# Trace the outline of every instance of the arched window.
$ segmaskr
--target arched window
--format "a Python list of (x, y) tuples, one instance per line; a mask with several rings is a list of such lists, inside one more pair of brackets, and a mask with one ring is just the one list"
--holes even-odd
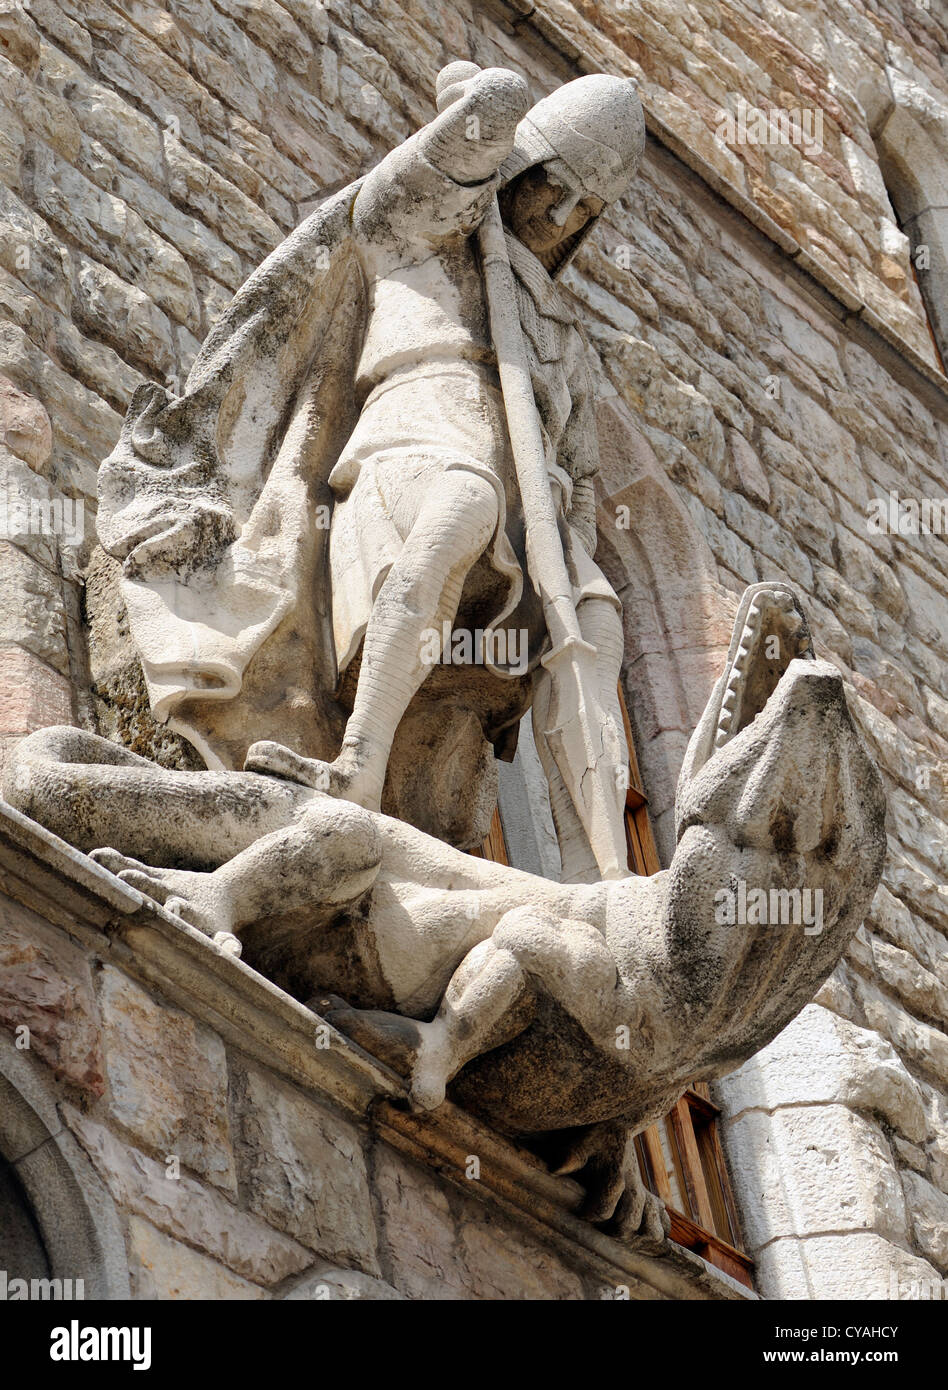
[(874, 138), (879, 160), (879, 166), (897, 224), (909, 241), (911, 262), (938, 357), (943, 370), (948, 359), (948, 116), (937, 101), (904, 75), (891, 71), (889, 75), (893, 101), (877, 119)]
[[(104, 1184), (63, 1123), (57, 1108), (60, 1097), (44, 1066), (16, 1048), (11, 1036), (0, 1032), (0, 1279), (7, 1279), (7, 1300), (28, 1296), (22, 1287), (11, 1288), (12, 1279), (28, 1280), (29, 1298), (60, 1299), (128, 1298), (129, 1279), (124, 1240), (118, 1214)], [(43, 1281), (38, 1292), (34, 1281)]]

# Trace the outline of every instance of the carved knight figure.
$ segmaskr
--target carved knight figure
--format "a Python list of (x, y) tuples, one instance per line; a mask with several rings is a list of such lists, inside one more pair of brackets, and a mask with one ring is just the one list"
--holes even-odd
[[(543, 605), (527, 569), (528, 538), (476, 232), (497, 192), (544, 457), (581, 638), (593, 650), (600, 752), (594, 772), (613, 802), (612, 834), (618, 840), (625, 751), (616, 693), (623, 643), (619, 600), (594, 561), (596, 434), (583, 340), (555, 281), (606, 206), (626, 190), (642, 153), (645, 123), (632, 83), (600, 74), (570, 82), (527, 112), (526, 85), (512, 72), (454, 63), (439, 79), (441, 114), (356, 183), (328, 200), (251, 277), (210, 335), (179, 399), (168, 401), (158, 387), (143, 387), (132, 403), (120, 443), (101, 469), (99, 535), (107, 551), (124, 561), (122, 591), (154, 711), (194, 741), (210, 766), (234, 765), (192, 717), (196, 704), (239, 700), (247, 666), (291, 610), (312, 604), (331, 614), (331, 638), (299, 644), (295, 659), (318, 666), (324, 707), (341, 689), (346, 725), (313, 748), (303, 736), (266, 738), (267, 726), (249, 714), (247, 768), (289, 777), (377, 811), (396, 731), (455, 625), (477, 637), (473, 672), (452, 670), (431, 686), (457, 701), (466, 682), (482, 740), (511, 757), (519, 718), (531, 703), (567, 881), (597, 876), (596, 862), (563, 776), (563, 755), (549, 739), (551, 675), (538, 663), (550, 644)], [(314, 520), (320, 483), (332, 494), (327, 556)]]

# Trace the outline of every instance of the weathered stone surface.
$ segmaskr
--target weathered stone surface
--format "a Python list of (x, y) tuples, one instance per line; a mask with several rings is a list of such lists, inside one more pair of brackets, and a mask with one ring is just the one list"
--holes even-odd
[(583, 1297), (582, 1282), (553, 1255), (524, 1234), (492, 1224), (485, 1208), (474, 1198), (451, 1195), (428, 1173), (390, 1150), (377, 1150), (376, 1184), (383, 1215), (383, 1234), (397, 1287), (411, 1299), (574, 1299)]
[(472, 1210), (459, 1218), (459, 1236), (461, 1256), (470, 1279), (470, 1296), (494, 1300), (576, 1300), (584, 1297), (583, 1284), (577, 1274), (566, 1267), (552, 1252), (544, 1250), (539, 1244), (499, 1222), (486, 1222), (481, 1211)]
[(769, 482), (756, 454), (746, 439), (736, 429), (731, 429), (728, 434), (728, 440), (735, 483), (739, 490), (760, 506), (767, 507), (770, 501), (771, 491)]
[(928, 1170), (928, 1159), (922, 1149), (897, 1135), (893, 1135), (891, 1140), (894, 1152), (903, 1165), (924, 1175)]
[(63, 98), (79, 127), (147, 177), (154, 177), (162, 152), (161, 138), (157, 126), (110, 88), (91, 79), (82, 67), (72, 61), (57, 48), (44, 44), (42, 50), (42, 75), (46, 88)]
[(227, 1100), (228, 1079), (224, 1049), (219, 1038), (179, 1011), (164, 1007), (121, 972), (105, 965), (98, 980), (111, 1114), (124, 1128), (167, 1161), (171, 1156), (228, 1192), (236, 1194), (236, 1177), (230, 1139)]
[(222, 1265), (165, 1234), (137, 1216), (129, 1218), (128, 1243), (132, 1297), (146, 1300), (258, 1300), (268, 1297), (260, 1285), (241, 1278)]
[(343, 1269), (329, 1265), (317, 1266), (285, 1295), (286, 1301), (321, 1301), (325, 1300), (360, 1301), (404, 1301), (405, 1296), (383, 1280), (366, 1274), (358, 1270)]
[(0, 1023), (18, 1039), (17, 1045), (40, 1059), (62, 1080), (97, 1097), (105, 1090), (98, 1015), (89, 967), (84, 954), (63, 934), (46, 925), (35, 915), (4, 897), (0, 911)]
[(943, 1274), (948, 1274), (948, 1196), (919, 1173), (907, 1172), (901, 1175), (911, 1213), (913, 1231), (920, 1250)]
[(146, 294), (94, 260), (77, 253), (74, 257), (74, 274), (75, 314), (81, 326), (103, 337), (133, 360), (145, 362), (160, 375), (173, 370), (176, 358), (174, 340), (168, 318)]
[(39, 31), (20, 0), (3, 0), (0, 4), (0, 52), (29, 76), (34, 76), (38, 67), (41, 41)]
[(816, 1004), (808, 1006), (775, 1040), (743, 1066), (717, 1083), (717, 1091), (730, 1113), (736, 1117), (746, 1110), (776, 1111), (782, 1107), (798, 1105), (843, 1105), (862, 1113), (878, 1115), (912, 1141), (924, 1141), (929, 1127), (920, 1089), (892, 1045), (876, 1033), (857, 1027)]
[(758, 1277), (771, 1298), (794, 1300), (852, 1300), (861, 1301), (939, 1299), (944, 1296), (941, 1276), (930, 1263), (889, 1242), (879, 1235), (868, 1233), (817, 1235), (805, 1240), (790, 1238), (774, 1241), (759, 1252), (757, 1259)]
[(353, 1264), (370, 1274), (378, 1274), (374, 1217), (361, 1141), (353, 1126), (279, 1083), (265, 1073), (249, 1069), (241, 1085), (239, 1171), (253, 1211), (327, 1258)]
[(313, 1257), (302, 1246), (227, 1201), (223, 1196), (187, 1177), (172, 1178), (164, 1165), (125, 1145), (99, 1123), (64, 1104), (64, 1118), (95, 1165), (117, 1203), (181, 1243), (195, 1246), (242, 1277), (267, 1288), (307, 1268)]
[(884, 942), (873, 936), (870, 940), (873, 966), (883, 981), (896, 992), (905, 1004), (914, 1012), (948, 1025), (948, 989), (936, 976), (926, 969), (908, 952)]
[(71, 720), (73, 694), (70, 681), (24, 647), (11, 643), (0, 643), (0, 731), (6, 734), (23, 736), (35, 730)]
[(66, 638), (66, 621), (61, 580), (18, 547), (5, 540), (0, 540), (0, 644), (14, 644), (37, 657), (66, 678), (70, 669)]
[[(897, 1243), (906, 1242), (908, 1221), (902, 1189), (889, 1147), (879, 1126), (839, 1105), (787, 1107), (769, 1115), (749, 1110), (727, 1125), (728, 1152), (740, 1196), (745, 1238), (754, 1250), (787, 1236), (801, 1237), (869, 1229)], [(793, 1185), (788, 1189), (781, 1174), (793, 1173)]]
[(447, 1194), (432, 1177), (398, 1155), (383, 1150), (376, 1155), (375, 1184), (383, 1215), (381, 1235), (387, 1247), (395, 1286), (411, 1299), (461, 1299), (467, 1296), (468, 1276), (460, 1256), (457, 1226)]
[(0, 378), (0, 441), (14, 454), (25, 461), (37, 472), (43, 472), (52, 451), (52, 432), (48, 414), (40, 402), (20, 390), (6, 378)]
[[(190, 269), (178, 250), (149, 227), (142, 216), (116, 195), (99, 188), (46, 147), (37, 146), (32, 164), (32, 198), (38, 211), (94, 256), (104, 261), (116, 273), (138, 284), (158, 305), (179, 321), (197, 328), (199, 319)], [(219, 259), (211, 258), (211, 265), (219, 267)]]

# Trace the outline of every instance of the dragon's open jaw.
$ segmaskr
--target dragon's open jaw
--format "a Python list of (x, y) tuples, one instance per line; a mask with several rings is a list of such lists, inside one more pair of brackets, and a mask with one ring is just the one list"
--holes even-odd
[(724, 685), (720, 698), (713, 740), (714, 750), (721, 748), (749, 724), (763, 709), (793, 658), (814, 659), (809, 626), (795, 593), (788, 587), (768, 582), (745, 590), (738, 612), (727, 660)]
[(792, 661), (799, 658), (815, 660), (809, 626), (798, 597), (788, 585), (775, 581), (752, 585), (745, 591), (738, 609), (724, 672), (714, 690), (689, 746), (681, 772), (681, 782), (686, 783), (696, 775), (712, 756), (733, 739), (761, 713)]

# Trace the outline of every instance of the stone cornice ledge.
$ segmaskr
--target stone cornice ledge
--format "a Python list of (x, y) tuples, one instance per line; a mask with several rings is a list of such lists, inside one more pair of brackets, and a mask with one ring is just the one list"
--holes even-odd
[[(944, 398), (948, 400), (948, 377), (922, 356), (890, 325), (750, 198), (727, 179), (649, 108), (647, 98), (641, 94), (648, 133), (698, 176), (709, 188), (785, 254), (803, 274), (815, 282), (839, 306), (841, 319), (857, 318), (875, 335), (882, 338), (905, 362)], [(546, 45), (579, 74), (603, 71), (602, 64), (596, 61), (546, 13), (530, 0), (480, 0), (483, 5), (505, 14), (513, 27), (520, 31), (526, 26)]]
[[(495, 1206), (580, 1263), (607, 1288), (627, 1285), (632, 1297), (711, 1300), (756, 1299), (756, 1295), (696, 1255), (667, 1240), (662, 1247), (622, 1244), (575, 1215), (583, 1194), (579, 1184), (567, 1178), (552, 1178), (532, 1156), (492, 1132), (449, 1102), (432, 1115), (412, 1114), (403, 1106), (403, 1080), (330, 1027), (330, 1047), (318, 1046), (317, 1029), (329, 1027), (314, 1013), (239, 960), (222, 953), (206, 936), (103, 870), (96, 863), (9, 806), (0, 801), (0, 892), (33, 910), (87, 947), (164, 994), (220, 1034), (228, 1043), (295, 1084), (332, 1101), (359, 1119), (367, 1117), (379, 1138), (437, 1172), (445, 1180)], [(477, 1153), (481, 1179), (474, 1184), (465, 1177), (466, 1156)]]

